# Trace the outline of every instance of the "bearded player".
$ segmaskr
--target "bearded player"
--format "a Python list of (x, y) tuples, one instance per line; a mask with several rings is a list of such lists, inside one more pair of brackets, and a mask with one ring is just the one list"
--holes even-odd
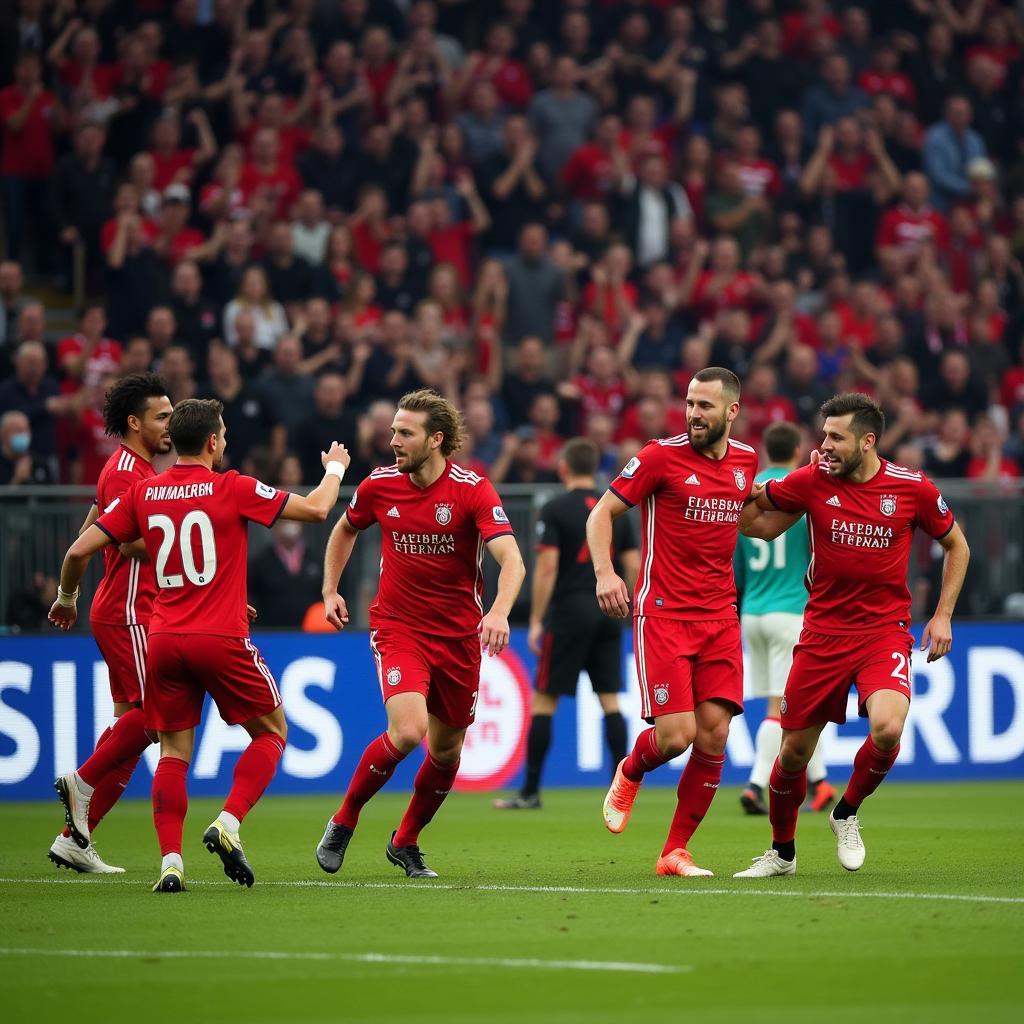
[(930, 662), (945, 656), (952, 644), (951, 618), (969, 563), (968, 544), (939, 491), (924, 475), (879, 458), (876, 445), (886, 426), (879, 405), (863, 394), (837, 395), (820, 407), (825, 429), (819, 459), (781, 479), (759, 486), (740, 519), (744, 535), (771, 541), (806, 513), (812, 557), (808, 574), (809, 600), (781, 706), (782, 744), (769, 780), (769, 806), (773, 846), (735, 877), (766, 877), (796, 873), (795, 835), (799, 808), (806, 793), (806, 767), (826, 722), (845, 723), (849, 689), (857, 688), (859, 715), (868, 719), (870, 733), (856, 754), (849, 786), (828, 817), (842, 867), (856, 872), (866, 860), (858, 814), (861, 804), (880, 785), (897, 759), (911, 698), (911, 597), (907, 584), (911, 542), (918, 527), (945, 549), (941, 588), (935, 613), (924, 629), (921, 644)]
[[(325, 557), (324, 600), (328, 620), (339, 630), (349, 621), (347, 607), (336, 588), (360, 532), (376, 522), (381, 526), (382, 549), (379, 591), (370, 609), (370, 641), (387, 717), (387, 729), (366, 747), (353, 775), (343, 803), (328, 824), (315, 853), (323, 871), (338, 872), (364, 805), (389, 781), (399, 763), (427, 738), (427, 749), (407, 811), (386, 847), (386, 858), (413, 878), (438, 877), (425, 863), (418, 844), (420, 832), (431, 821), (455, 782), (466, 730), (475, 718), (482, 652), (494, 657), (509, 644), (508, 616), (526, 573), (509, 521), (492, 483), (450, 461), (464, 438), (463, 418), (452, 403), (428, 389), (403, 396), (391, 426), (395, 465), (374, 470), (360, 485), (330, 536)], [(482, 559), (485, 546), (500, 567), (495, 600), (486, 614), (482, 602)]]
[[(90, 838), (76, 828), (74, 804), (87, 797), (89, 805), (87, 820), (89, 836), (123, 793), (144, 750), (152, 742), (146, 732), (142, 704), (146, 670), (147, 633), (157, 584), (142, 541), (104, 549), (104, 572), (89, 611), (92, 634), (107, 666), (115, 721), (98, 738), (94, 753), (76, 771), (58, 778), (54, 784), (65, 808), (66, 828), (52, 843), (47, 856), (53, 863), (84, 873), (121, 873), (124, 869), (107, 864), (100, 858)], [(105, 463), (97, 482), (96, 499), (79, 533), (85, 533), (102, 511), (122, 496), (135, 482), (155, 476), (152, 459), (171, 450), (168, 423), (173, 409), (164, 381), (153, 373), (131, 374), (118, 380), (106, 394), (103, 412), (106, 434), (120, 438), (120, 445)]]
[(695, 865), (687, 845), (710, 806), (719, 784), (731, 718), (742, 712), (743, 666), (733, 562), (740, 515), (752, 488), (758, 460), (754, 449), (728, 437), (739, 408), (740, 382), (730, 370), (714, 367), (698, 371), (686, 392), (688, 434), (649, 442), (614, 480), (589, 517), (587, 536), (597, 578), (596, 597), (604, 614), (625, 619), (629, 613), (629, 595), (624, 581), (615, 573), (610, 554), (614, 520), (635, 504), (642, 503), (641, 570), (634, 599), (634, 645), (643, 716), (653, 726), (640, 734), (631, 753), (619, 765), (603, 806), (605, 826), (615, 834), (624, 831), (644, 775), (693, 747), (677, 787), (677, 807), (656, 869), (657, 875), (710, 876), (713, 872)]
[[(219, 473), (227, 438), (220, 401), (187, 399), (176, 407), (167, 426), (179, 459), (167, 471), (134, 485), (73, 544), (65, 557), (57, 599), (48, 616), (66, 630), (75, 623), (77, 585), (91, 556), (111, 542), (122, 544), (143, 537), (158, 587), (148, 638), (148, 674), (144, 709), (147, 728), (158, 733), (161, 753), (152, 788), (154, 822), (162, 854), (161, 871), (153, 892), (178, 893), (185, 889), (182, 836), (187, 807), (187, 774), (206, 695), (210, 694), (224, 722), (243, 727), (251, 739), (235, 766), (233, 783), (222, 810), (203, 835), (203, 845), (220, 859), (229, 879), (251, 887), (255, 877), (239, 838), (240, 825), (271, 781), (284, 751), (287, 729), (278, 686), (248, 634), (253, 611), (246, 604), (248, 526), (253, 522), (269, 528), (280, 517), (308, 522), (325, 520), (338, 497), (340, 483), (351, 457), (337, 442), (320, 456), (326, 475), (307, 496), (286, 493), (235, 471)], [(73, 807), (74, 826), (88, 838), (88, 796), (83, 796)]]

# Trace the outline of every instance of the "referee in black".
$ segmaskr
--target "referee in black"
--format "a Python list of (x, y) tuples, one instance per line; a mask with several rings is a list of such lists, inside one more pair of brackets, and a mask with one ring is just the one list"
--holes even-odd
[[(622, 685), (621, 622), (603, 615), (594, 599), (596, 582), (586, 538), (586, 520), (601, 496), (595, 480), (600, 454), (598, 446), (586, 437), (567, 441), (559, 457), (558, 472), (567, 492), (550, 501), (542, 510), (538, 524), (538, 543), (533, 576), (528, 644), (539, 658), (527, 746), (526, 777), (519, 795), (493, 802), (499, 810), (540, 808), (540, 780), (552, 733), (552, 719), (560, 696), (575, 696), (580, 671), (587, 671), (604, 713), (604, 732), (611, 755), (611, 774), (626, 755), (627, 733), (618, 698)], [(632, 592), (639, 570), (639, 556), (635, 532), (629, 518), (623, 515), (614, 521), (614, 545), (618, 571)]]

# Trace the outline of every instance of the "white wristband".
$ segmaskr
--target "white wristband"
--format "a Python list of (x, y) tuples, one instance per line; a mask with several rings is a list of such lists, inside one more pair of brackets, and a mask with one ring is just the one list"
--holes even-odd
[(57, 602), (61, 607), (68, 608), (74, 607), (80, 592), (80, 588), (76, 588), (74, 592), (70, 594), (66, 592), (58, 585), (57, 592)]
[(346, 469), (346, 467), (339, 462), (331, 461), (325, 467), (325, 475), (333, 475), (338, 477), (339, 482), (343, 479)]

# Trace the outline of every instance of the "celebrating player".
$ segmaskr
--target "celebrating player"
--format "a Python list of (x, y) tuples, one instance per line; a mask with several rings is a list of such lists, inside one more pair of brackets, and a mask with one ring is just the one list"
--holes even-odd
[(740, 382), (730, 370), (714, 367), (699, 371), (688, 386), (687, 405), (688, 434), (650, 442), (624, 468), (589, 516), (587, 535), (597, 579), (596, 593), (601, 610), (620, 619), (629, 615), (629, 593), (622, 579), (615, 573), (610, 554), (614, 520), (634, 504), (643, 501), (641, 567), (634, 604), (634, 644), (643, 715), (654, 726), (640, 734), (631, 753), (620, 764), (604, 802), (604, 822), (611, 832), (624, 831), (643, 776), (692, 747), (691, 755), (679, 781), (677, 806), (656, 871), (659, 875), (710, 876), (713, 872), (696, 866), (686, 846), (710, 806), (720, 780), (731, 717), (742, 712), (742, 656), (733, 566), (739, 519), (758, 467), (755, 450), (728, 437), (739, 408)]
[[(339, 811), (329, 821), (315, 853), (319, 864), (329, 874), (339, 871), (363, 806), (385, 785), (399, 763), (427, 737), (427, 750), (407, 812), (385, 848), (388, 860), (414, 878), (438, 877), (425, 863), (418, 845), (419, 832), (431, 821), (455, 782), (466, 729), (475, 718), (482, 650), (496, 657), (509, 642), (508, 616), (526, 572), (507, 516), (491, 483), (449, 460), (461, 444), (464, 428), (461, 416), (453, 404), (430, 390), (418, 390), (402, 397), (392, 425), (395, 465), (378, 469), (362, 482), (330, 536), (325, 557), (324, 600), (328, 620), (339, 630), (349, 621), (347, 606), (336, 590), (359, 532), (376, 522), (382, 529), (382, 553), (379, 591), (370, 609), (370, 640), (387, 717), (387, 729), (364, 749)], [(482, 603), (482, 555), (484, 544), (500, 567), (496, 599), (485, 615)]]
[(857, 816), (861, 803), (880, 785), (897, 758), (911, 695), (910, 593), (906, 583), (912, 537), (917, 526), (939, 542), (946, 552), (936, 612), (923, 631), (921, 650), (928, 649), (928, 662), (945, 656), (952, 644), (951, 616), (967, 570), (969, 555), (968, 543), (941, 495), (927, 477), (880, 458), (875, 447), (884, 430), (884, 417), (876, 402), (863, 394), (837, 395), (820, 407), (825, 429), (819, 460), (757, 489), (740, 522), (745, 535), (771, 541), (806, 512), (813, 556), (809, 573), (810, 595), (781, 706), (782, 746), (771, 773), (769, 793), (773, 846), (735, 877), (764, 877), (796, 873), (795, 835), (798, 811), (806, 791), (806, 767), (826, 722), (844, 723), (850, 685), (857, 687), (859, 714), (869, 720), (869, 735), (855, 756), (852, 775), (845, 793), (828, 816), (841, 866), (856, 872), (866, 859)]
[[(767, 699), (767, 713), (758, 730), (755, 742), (755, 758), (749, 781), (739, 800), (748, 814), (767, 815), (764, 792), (782, 740), (779, 708), (792, 660), (793, 647), (798, 642), (807, 595), (804, 578), (810, 560), (806, 531), (792, 528), (772, 542), (740, 536), (735, 557), (736, 581), (741, 593), (741, 625), (750, 661), (751, 696)], [(768, 425), (762, 438), (770, 465), (755, 478), (755, 483), (781, 479), (797, 467), (802, 440), (800, 431), (794, 424), (782, 421)], [(823, 752), (819, 743), (807, 767), (811, 793), (809, 809), (817, 812), (828, 808), (836, 794), (828, 782)]]
[[(599, 499), (595, 479), (600, 453), (596, 443), (583, 437), (567, 441), (559, 458), (558, 471), (567, 491), (544, 506), (538, 522), (539, 536), (533, 579), (528, 644), (539, 660), (532, 703), (532, 717), (527, 741), (526, 776), (519, 795), (493, 802), (497, 809), (527, 809), (540, 807), (539, 786), (544, 763), (551, 741), (552, 721), (560, 695), (574, 696), (581, 671), (586, 670), (604, 713), (604, 729), (614, 768), (626, 756), (627, 728), (619, 707), (618, 694), (622, 687), (621, 623), (602, 615), (593, 600), (595, 580), (586, 539), (586, 520)], [(635, 584), (640, 566), (633, 526), (627, 517), (614, 522), (614, 552), (629, 582)]]
[[(147, 636), (156, 585), (143, 545), (140, 541), (104, 550), (104, 573), (90, 608), (92, 635), (107, 665), (111, 695), (114, 706), (114, 722), (99, 737), (93, 755), (76, 772), (59, 777), (54, 784), (64, 804), (67, 825), (51, 846), (47, 857), (56, 864), (84, 873), (122, 873), (124, 869), (104, 863), (88, 837), (124, 792), (143, 751), (149, 744), (142, 707)], [(95, 501), (78, 535), (94, 523), (99, 512), (121, 497), (136, 481), (153, 477), (152, 457), (171, 451), (168, 423), (173, 409), (164, 382), (156, 375), (147, 373), (124, 376), (107, 393), (103, 412), (106, 434), (121, 438), (121, 445), (108, 459), (99, 476)], [(78, 831), (72, 810), (79, 788), (90, 796), (86, 832)]]
[[(72, 545), (64, 561), (58, 595), (49, 617), (67, 629), (75, 623), (77, 585), (92, 554), (110, 543), (121, 544), (143, 537), (158, 587), (148, 638), (148, 675), (144, 706), (147, 727), (159, 733), (161, 756), (153, 782), (154, 820), (163, 858), (154, 892), (180, 892), (185, 888), (181, 837), (187, 805), (186, 775), (206, 693), (211, 694), (225, 723), (242, 725), (252, 740), (237, 762), (231, 790), (220, 814), (202, 836), (208, 851), (219, 855), (228, 878), (250, 887), (255, 879), (238, 837), (240, 823), (270, 783), (285, 748), (286, 724), (277, 683), (249, 638), (250, 610), (246, 603), (247, 523), (269, 527), (280, 517), (302, 521), (323, 521), (336, 501), (340, 483), (351, 457), (337, 442), (321, 456), (326, 476), (307, 497), (283, 492), (234, 471), (217, 473), (227, 442), (220, 401), (188, 399), (177, 405), (169, 421), (169, 434), (179, 461), (165, 472), (132, 486)], [(89, 791), (75, 774), (69, 810), (76, 829), (88, 840)]]

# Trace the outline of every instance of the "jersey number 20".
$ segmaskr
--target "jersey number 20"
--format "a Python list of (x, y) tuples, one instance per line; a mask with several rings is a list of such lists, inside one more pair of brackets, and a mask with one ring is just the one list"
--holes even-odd
[[(217, 562), (213, 525), (206, 512), (194, 509), (182, 519), (178, 539), (184, 576), (195, 586), (205, 586), (211, 582), (216, 572)], [(167, 562), (175, 542), (176, 526), (169, 516), (161, 514), (149, 515), (148, 524), (149, 529), (159, 529), (163, 534), (157, 556), (155, 569), (159, 588), (172, 589), (184, 587), (184, 577), (180, 574), (166, 574)], [(192, 532), (198, 528), (202, 551), (202, 568), (196, 566), (192, 545)]]

